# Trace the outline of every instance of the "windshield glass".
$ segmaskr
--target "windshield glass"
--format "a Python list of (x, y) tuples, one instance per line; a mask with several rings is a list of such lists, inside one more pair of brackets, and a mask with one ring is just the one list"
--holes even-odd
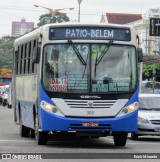
[[(89, 59), (88, 59), (90, 51), (89, 50), (89, 45), (85, 44), (77, 44), (76, 47), (77, 50), (74, 49), (72, 45), (66, 44), (62, 44), (58, 45), (46, 45), (44, 49), (44, 56), (43, 77), (43, 83), (46, 90), (60, 92), (88, 92), (89, 90)], [(85, 64), (84, 64), (80, 58), (80, 57), (84, 60)]]
[(76, 44), (72, 42), (68, 44), (49, 44), (44, 47), (43, 72), (43, 83), (44, 87), (47, 91), (58, 92), (67, 92), (90, 93), (97, 93), (120, 92), (127, 92), (131, 91), (135, 89), (137, 79), (136, 76), (136, 61), (135, 48), (131, 46), (123, 45), (115, 45), (110, 43), (106, 44)]
[(155, 109), (159, 110), (160, 108), (160, 97), (140, 97), (139, 100), (139, 109), (142, 110), (150, 109), (154, 109), (157, 110)]

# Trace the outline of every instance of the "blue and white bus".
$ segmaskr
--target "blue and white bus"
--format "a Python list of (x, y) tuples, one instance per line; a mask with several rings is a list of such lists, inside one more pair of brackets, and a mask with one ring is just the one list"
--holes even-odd
[(107, 24), (65, 24), (47, 24), (15, 40), (14, 47), (14, 77), (13, 81), (14, 89), (14, 119), (16, 123), (20, 125), (20, 135), (23, 137), (35, 136), (38, 145), (45, 145), (48, 141), (48, 133), (56, 134), (63, 133), (74, 133), (78, 136), (92, 137), (113, 136), (115, 146), (125, 146), (128, 132), (136, 132), (137, 128), (138, 94), (138, 64), (141, 59), (141, 50), (137, 50), (136, 45), (137, 43), (135, 31), (128, 26), (113, 25)]

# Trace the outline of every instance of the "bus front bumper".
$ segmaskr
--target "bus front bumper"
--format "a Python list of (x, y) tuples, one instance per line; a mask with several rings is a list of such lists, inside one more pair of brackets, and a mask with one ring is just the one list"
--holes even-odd
[[(41, 109), (41, 128), (39, 128), (43, 131), (77, 131), (75, 132), (82, 131), (89, 131), (108, 132), (122, 131), (125, 132), (136, 132), (137, 130), (137, 111), (131, 114), (124, 116), (120, 117), (106, 118), (107, 117), (101, 118), (86, 118), (66, 117), (58, 116)], [(87, 124), (87, 123), (91, 123), (92, 124)]]

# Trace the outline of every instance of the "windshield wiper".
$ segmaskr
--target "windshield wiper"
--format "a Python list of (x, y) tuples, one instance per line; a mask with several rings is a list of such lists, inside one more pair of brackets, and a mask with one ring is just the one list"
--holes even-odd
[(77, 55), (77, 56), (83, 65), (87, 65), (86, 64), (85, 60), (84, 60), (76, 46), (72, 41), (73, 40), (68, 40), (69, 45), (70, 44)]
[(113, 43), (113, 40), (110, 40), (105, 49), (100, 55), (98, 58), (98, 51), (97, 53), (96, 60), (95, 64), (98, 65), (101, 61), (104, 56), (107, 52)]
[(103, 52), (99, 55), (101, 56), (98, 56), (98, 50), (97, 52), (95, 64), (94, 75), (96, 78), (96, 74), (97, 64), (98, 66), (105, 54), (106, 54), (113, 43), (113, 40), (110, 40), (106, 47), (104, 51), (101, 51)]
[[(84, 78), (85, 73), (87, 65), (86, 63), (83, 73), (83, 77), (81, 78)], [(87, 57), (85, 62), (87, 63), (88, 58), (88, 54), (87, 53)]]

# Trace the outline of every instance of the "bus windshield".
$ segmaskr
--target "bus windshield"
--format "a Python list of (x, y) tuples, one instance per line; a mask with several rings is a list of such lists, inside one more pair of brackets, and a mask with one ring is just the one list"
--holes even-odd
[(131, 46), (123, 45), (117, 45), (112, 43), (104, 44), (86, 44), (70, 43), (68, 44), (51, 44), (45, 45), (43, 55), (43, 73), (42, 77), (43, 83), (45, 90), (55, 92), (92, 93), (98, 93), (121, 92), (128, 92), (133, 91), (136, 87), (137, 80), (136, 67), (136, 53), (135, 47)]

